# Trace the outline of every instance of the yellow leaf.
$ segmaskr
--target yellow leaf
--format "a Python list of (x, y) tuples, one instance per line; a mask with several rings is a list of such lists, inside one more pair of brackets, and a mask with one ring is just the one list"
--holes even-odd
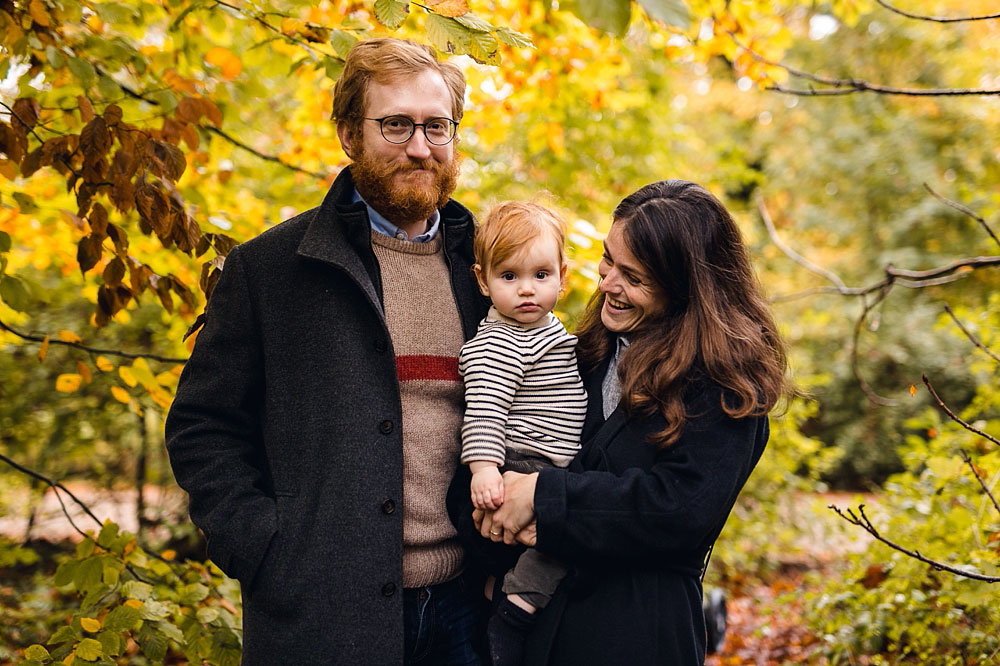
[(73, 663), (75, 659), (75, 654), (71, 653), (64, 659), (62, 663), (66, 666), (71, 666)]
[(912, 383), (909, 388), (909, 391), (911, 396), (915, 396), (917, 392), (916, 388)]
[(242, 69), (242, 63), (240, 59), (234, 56), (225, 62), (221, 67), (221, 71), (224, 77), (228, 79), (233, 79), (241, 73)]
[(114, 370), (114, 365), (110, 360), (103, 356), (98, 356), (95, 363), (99, 370), (103, 372), (109, 372)]
[(229, 79), (235, 78), (242, 70), (242, 63), (239, 58), (226, 48), (220, 47), (215, 47), (206, 52), (205, 59), (208, 63), (219, 67), (224, 77)]
[(70, 331), (66, 330), (60, 330), (57, 335), (60, 340), (64, 342), (78, 344), (82, 343), (82, 339), (78, 336)]
[(81, 618), (81, 625), (84, 630), (88, 632), (94, 633), (100, 631), (102, 625), (100, 621), (96, 619), (90, 618)]
[(0, 173), (9, 180), (14, 180), (17, 176), (17, 164), (7, 159), (4, 159), (0, 161)]
[(129, 404), (131, 398), (128, 392), (124, 389), (118, 386), (112, 386), (110, 390), (113, 397), (118, 401), (124, 404)]
[(40, 362), (44, 362), (48, 351), (50, 339), (49, 335), (46, 335), (41, 345), (41, 347), (38, 353), (38, 358)]
[(166, 560), (171, 561), (175, 559), (177, 554), (175, 550), (169, 549), (161, 552), (161, 557)]
[(466, 0), (425, 0), (428, 7), (441, 16), (448, 17), (456, 17), (461, 16), (471, 11)]
[(122, 604), (135, 609), (141, 609), (142, 605), (141, 601), (134, 599), (129, 599)]
[(86, 383), (90, 383), (92, 379), (92, 373), (90, 369), (86, 364), (81, 361), (77, 361), (77, 368), (78, 372)]
[(80, 386), (83, 378), (78, 374), (61, 374), (57, 377), (55, 387), (57, 391), (66, 393), (76, 391)]
[(51, 19), (42, 0), (31, 0), (29, 7), (29, 12), (33, 20), (40, 25), (44, 27), (51, 27)]
[(126, 366), (121, 366), (117, 369), (121, 378), (130, 388), (135, 387), (138, 383), (130, 368)]

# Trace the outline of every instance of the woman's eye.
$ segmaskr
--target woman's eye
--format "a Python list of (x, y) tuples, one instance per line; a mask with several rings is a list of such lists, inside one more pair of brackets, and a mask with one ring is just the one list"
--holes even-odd
[(625, 277), (627, 281), (631, 284), (636, 285), (641, 285), (642, 281), (637, 277), (631, 274), (626, 274)]

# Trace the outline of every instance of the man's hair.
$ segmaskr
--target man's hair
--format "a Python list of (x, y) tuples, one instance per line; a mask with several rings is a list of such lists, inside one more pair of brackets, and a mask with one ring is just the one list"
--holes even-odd
[[(788, 395), (791, 389), (785, 378), (786, 364), (785, 349), (752, 267), (738, 227), (721, 202), (704, 188), (688, 181), (670, 180), (649, 184), (624, 199), (613, 212), (614, 225), (621, 225), (625, 245), (644, 270), (663, 303), (662, 313), (647, 315), (638, 329), (628, 332), (629, 350), (618, 367), (623, 402), (629, 414), (651, 415), (658, 413), (665, 418), (668, 427), (651, 437), (659, 446), (668, 446), (679, 438), (688, 419), (684, 394), (700, 377), (709, 379), (724, 388), (723, 410), (733, 418), (767, 414), (782, 395)], [(607, 295), (597, 290), (576, 331), (579, 341), (577, 349), (584, 368), (594, 368), (613, 353), (614, 335), (602, 324), (601, 311)]]
[(474, 251), (475, 259), (484, 277), (495, 267), (538, 239), (547, 236), (555, 239), (559, 250), (559, 263), (561, 267), (564, 263), (564, 248), (566, 229), (566, 223), (558, 214), (544, 206), (531, 201), (505, 201), (494, 206), (477, 230), (474, 241)]
[(440, 73), (451, 94), (452, 102), (452, 120), (460, 122), (464, 113), (465, 77), (461, 70), (452, 63), (438, 61), (435, 52), (431, 47), (411, 41), (392, 38), (378, 38), (359, 42), (352, 47), (347, 56), (344, 69), (334, 88), (332, 117), (338, 124), (346, 123), (348, 129), (357, 130), (367, 113), (366, 104), (367, 91), (372, 81), (383, 84), (418, 74), (428, 69)]

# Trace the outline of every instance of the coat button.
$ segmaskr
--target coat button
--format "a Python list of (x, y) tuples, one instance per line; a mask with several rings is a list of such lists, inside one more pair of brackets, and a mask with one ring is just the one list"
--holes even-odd
[(393, 428), (393, 424), (391, 420), (384, 420), (379, 424), (379, 429), (382, 434), (388, 434), (392, 432)]
[(387, 350), (388, 346), (386, 342), (383, 338), (377, 338), (374, 342), (374, 347), (377, 352), (383, 353)]
[(382, 509), (383, 513), (388, 514), (392, 514), (395, 509), (395, 505), (394, 501), (390, 499), (386, 499), (382, 504)]
[(381, 590), (383, 595), (387, 597), (393, 596), (396, 590), (396, 584), (390, 582), (383, 585)]

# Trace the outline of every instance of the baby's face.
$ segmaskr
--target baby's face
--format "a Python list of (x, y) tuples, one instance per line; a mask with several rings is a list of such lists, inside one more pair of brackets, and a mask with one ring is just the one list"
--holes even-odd
[(541, 319), (554, 308), (567, 270), (560, 260), (560, 249), (554, 237), (544, 236), (531, 243), (504, 261), (486, 269), (485, 284), (481, 284), (484, 295), (489, 297), (500, 314), (524, 324), (533, 324)]

